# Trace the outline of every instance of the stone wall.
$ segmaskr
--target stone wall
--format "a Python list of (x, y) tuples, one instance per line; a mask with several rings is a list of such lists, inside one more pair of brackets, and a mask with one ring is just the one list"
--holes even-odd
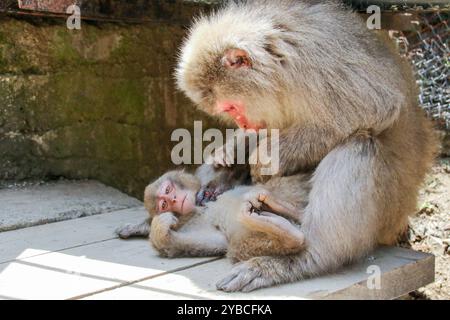
[(170, 133), (177, 128), (193, 128), (193, 120), (205, 120), (211, 124), (211, 120), (193, 110), (189, 101), (174, 89), (173, 72), (176, 52), (186, 30), (179, 24), (164, 23), (143, 25), (100, 24), (83, 22), (81, 30), (68, 31), (63, 20), (25, 20), (0, 15), (0, 180), (15, 180), (59, 177), (96, 179), (136, 196), (141, 197), (143, 189), (148, 182), (171, 166), (170, 151), (174, 143), (170, 143)]
[[(194, 120), (202, 120), (211, 126), (218, 126), (193, 109), (188, 100), (174, 89), (173, 72), (176, 53), (186, 29), (178, 22), (190, 20), (195, 11), (191, 4), (187, 10), (182, 10), (177, 6), (175, 15), (168, 6), (163, 12), (168, 15), (167, 23), (142, 24), (138, 25), (84, 22), (80, 31), (67, 29), (64, 20), (25, 18), (19, 19), (0, 15), (0, 180), (15, 180), (65, 177), (96, 179), (140, 198), (145, 185), (152, 179), (171, 167), (170, 151), (174, 143), (170, 143), (170, 133), (177, 128), (192, 128)], [(443, 152), (450, 153), (448, 133)]]

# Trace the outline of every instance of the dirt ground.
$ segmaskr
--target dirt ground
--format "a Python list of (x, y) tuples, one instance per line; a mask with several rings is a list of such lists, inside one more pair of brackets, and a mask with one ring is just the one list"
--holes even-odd
[(408, 241), (413, 249), (434, 254), (436, 258), (436, 265), (435, 282), (410, 294), (410, 299), (450, 299), (450, 195), (450, 158), (439, 159), (426, 180), (426, 182), (420, 193), (419, 204), (420, 209), (417, 214), (410, 219), (410, 228), (408, 234)]

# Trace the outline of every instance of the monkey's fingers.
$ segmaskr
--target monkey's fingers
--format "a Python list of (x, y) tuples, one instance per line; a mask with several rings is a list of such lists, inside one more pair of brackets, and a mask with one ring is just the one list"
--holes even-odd
[(288, 203), (286, 203), (282, 204), (273, 198), (273, 197), (266, 194), (260, 194), (259, 199), (265, 206), (267, 210), (266, 211), (272, 212), (291, 219), (295, 219), (296, 221), (301, 222), (302, 218), (302, 215), (300, 211), (295, 208), (295, 207)]

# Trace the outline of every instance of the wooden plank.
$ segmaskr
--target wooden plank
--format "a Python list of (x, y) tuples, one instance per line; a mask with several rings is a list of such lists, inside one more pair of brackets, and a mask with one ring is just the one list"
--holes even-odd
[(58, 251), (74, 247), (107, 240), (115, 237), (114, 230), (119, 226), (126, 223), (137, 223), (142, 221), (148, 216), (143, 206), (134, 208), (72, 220), (60, 222), (7, 232), (0, 233), (0, 264), (15, 259), (23, 259), (28, 257), (53, 251)]
[[(373, 300), (377, 299), (392, 299), (397, 298), (435, 281), (435, 258), (432, 254), (422, 258), (418, 257), (419, 260), (393, 269), (383, 274), (380, 290), (368, 290), (367, 285), (367, 279), (342, 290), (329, 294), (325, 299), (369, 299)], [(417, 254), (413, 251), (406, 254), (400, 253), (402, 259), (410, 260), (412, 255)]]
[[(83, 246), (57, 252), (49, 253), (18, 260), (12, 262), (0, 264), (0, 297), (7, 299), (68, 299), (99, 291), (163, 275), (167, 273), (194, 266), (212, 260), (203, 258), (167, 259), (159, 257), (155, 251), (146, 240), (130, 240), (126, 241), (115, 239)], [(28, 250), (41, 247), (32, 245)]]
[[(434, 256), (396, 247), (386, 247), (379, 249), (369, 258), (360, 263), (344, 269), (336, 274), (319, 277), (281, 286), (258, 290), (249, 294), (241, 293), (224, 293), (216, 290), (215, 283), (223, 277), (231, 269), (231, 264), (225, 260), (221, 260), (171, 274), (141, 282), (117, 289), (96, 294), (84, 299), (155, 299), (171, 297), (172, 299), (189, 297), (207, 299), (357, 299), (392, 299), (421, 287), (433, 281), (434, 277)], [(369, 289), (367, 285), (369, 274), (367, 273), (368, 267), (374, 265), (379, 266), (382, 273), (380, 289)]]

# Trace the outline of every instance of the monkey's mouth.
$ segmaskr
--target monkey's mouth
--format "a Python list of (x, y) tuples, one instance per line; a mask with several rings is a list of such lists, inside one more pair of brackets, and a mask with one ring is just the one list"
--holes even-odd
[(234, 121), (238, 127), (242, 129), (247, 130), (251, 129), (257, 131), (266, 127), (266, 123), (254, 123), (248, 120), (246, 115), (245, 108), (244, 104), (240, 102), (232, 102), (227, 101), (223, 102), (219, 102), (216, 109), (218, 113), (227, 113)]
[(241, 115), (240, 115), (236, 117), (234, 117), (232, 116), (235, 122), (238, 126), (240, 128), (246, 130), (254, 130), (257, 132), (261, 129), (265, 128), (267, 126), (264, 124), (255, 124), (250, 122), (245, 116)]
[(183, 213), (184, 204), (186, 200), (187, 196), (188, 195), (186, 195), (183, 200), (181, 206), (181, 210)]

